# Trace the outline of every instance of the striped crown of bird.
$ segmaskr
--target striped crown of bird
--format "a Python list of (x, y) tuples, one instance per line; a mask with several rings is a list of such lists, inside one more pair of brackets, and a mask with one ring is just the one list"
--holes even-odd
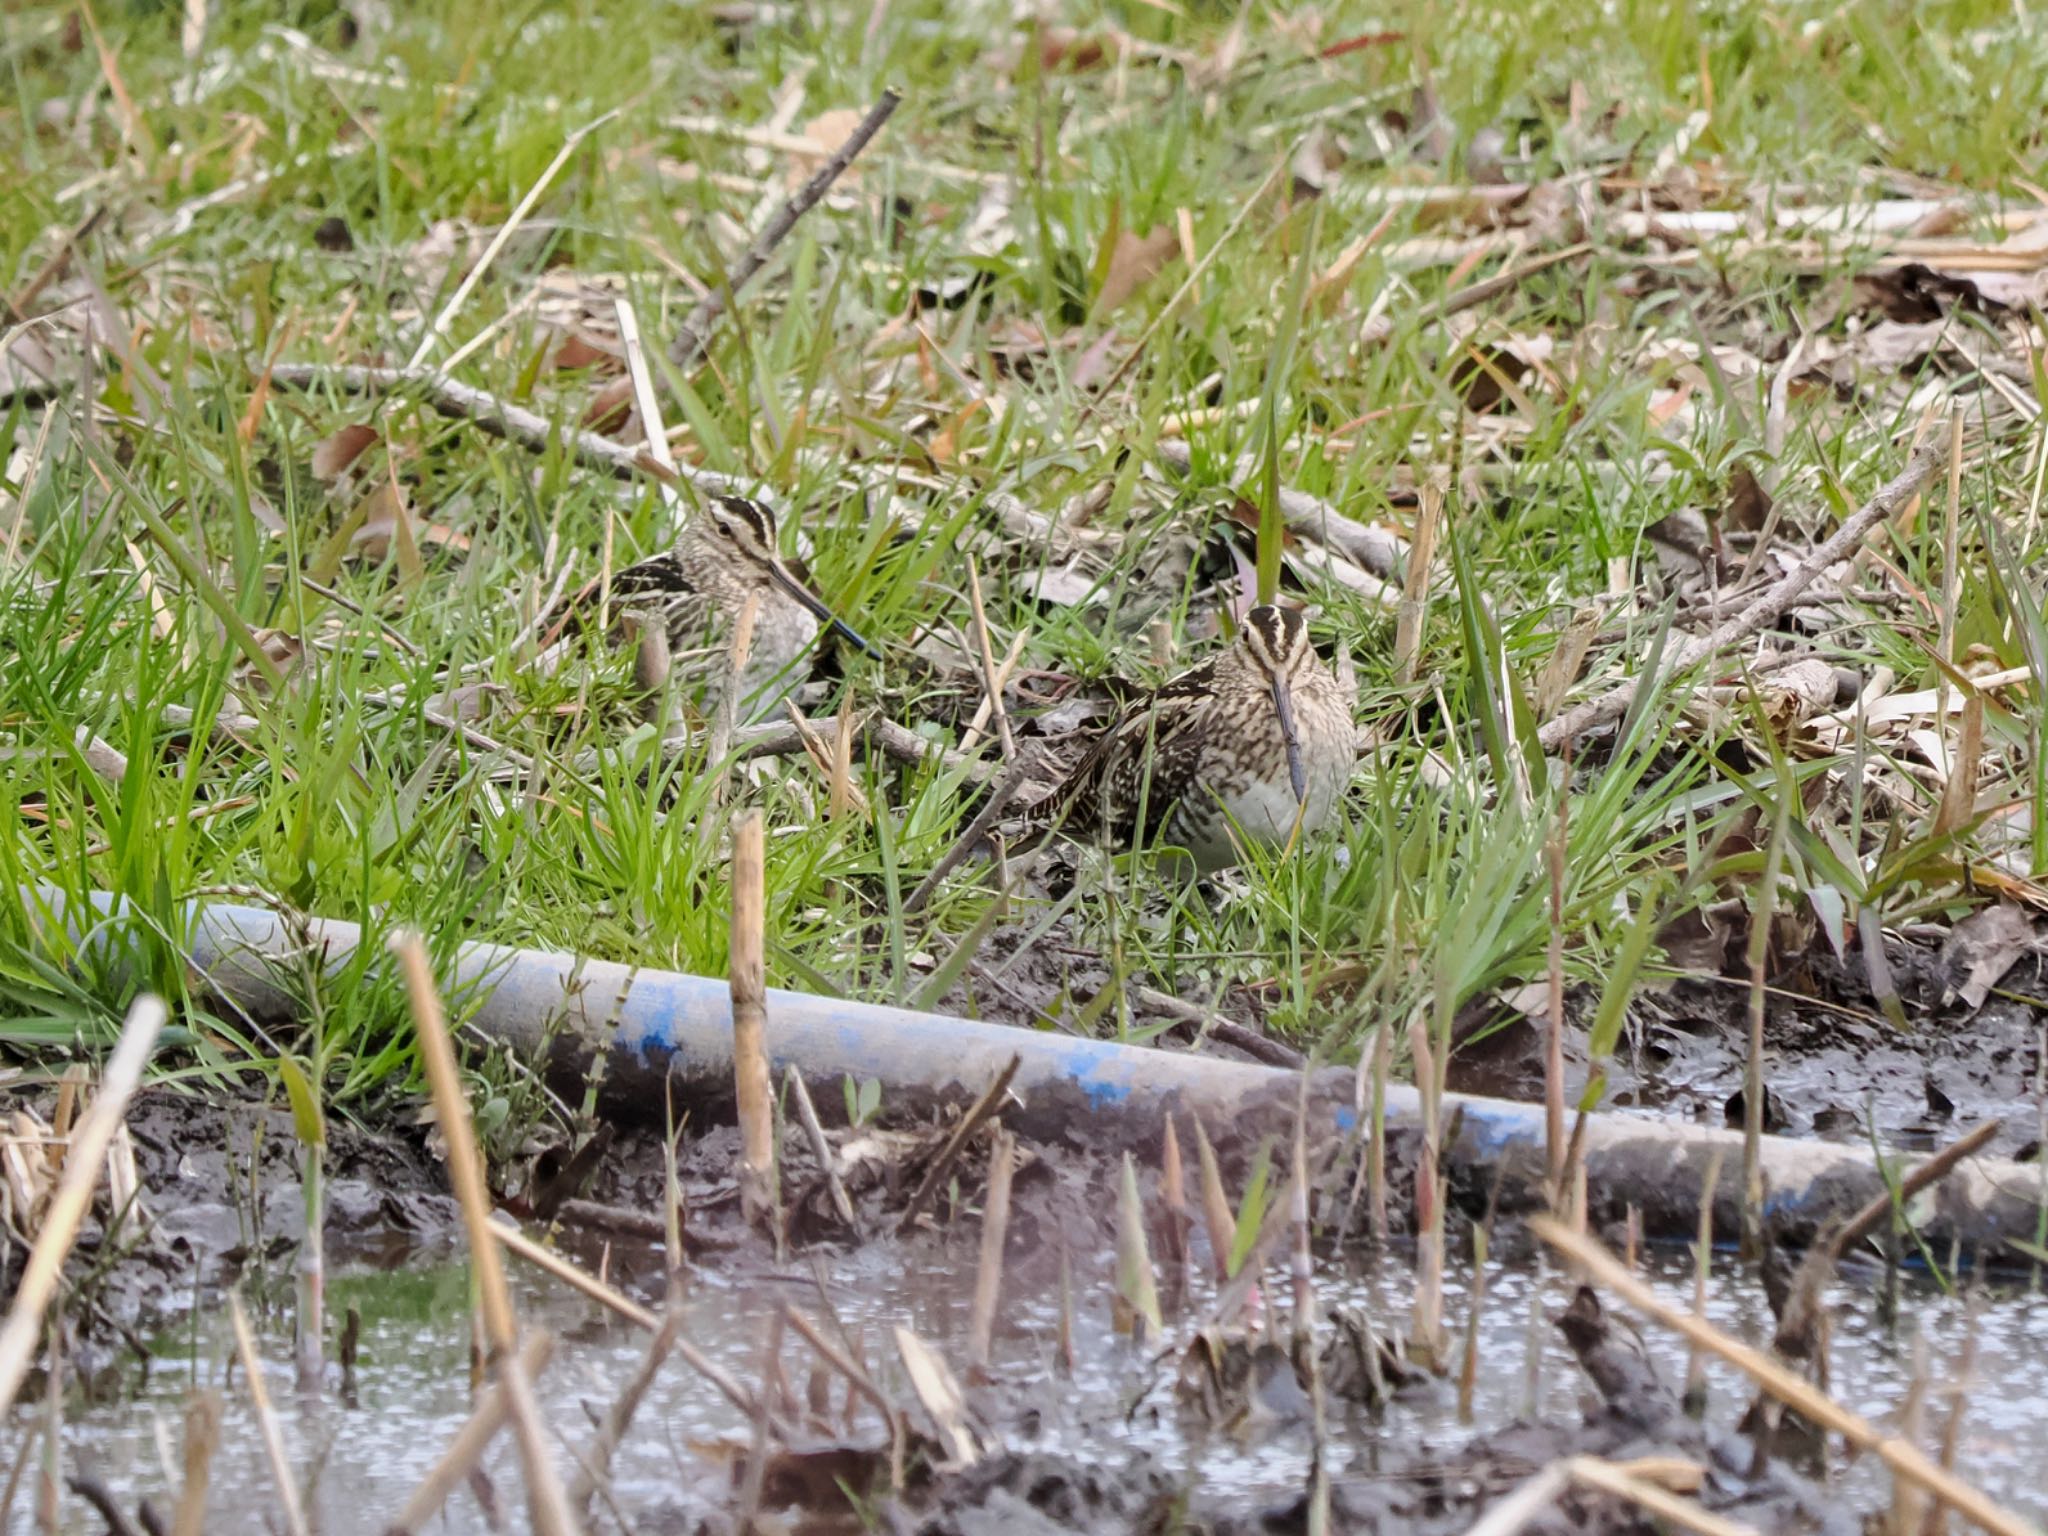
[(704, 507), (686, 521), (671, 549), (619, 570), (611, 580), (611, 598), (620, 615), (651, 627), (665, 637), (674, 675), (698, 683), (723, 679), (736, 627), (751, 602), (754, 610), (753, 629), (738, 680), (741, 715), (748, 718), (776, 707), (806, 678), (800, 663), (826, 625), (870, 655), (875, 650), (810, 590), (781, 557), (775, 515), (762, 503), (737, 495), (710, 494)]
[(1357, 735), (1348, 692), (1312, 648), (1306, 620), (1300, 611), (1265, 604), (1248, 611), (1232, 644), (1124, 709), (1049, 798), (1032, 807), (1033, 821), (1063, 820), (1074, 831), (1098, 833), (1121, 847), (1161, 841), (1187, 850), (1201, 874), (1238, 863), (1241, 840), (1276, 849), (1329, 823), (1357, 758)]

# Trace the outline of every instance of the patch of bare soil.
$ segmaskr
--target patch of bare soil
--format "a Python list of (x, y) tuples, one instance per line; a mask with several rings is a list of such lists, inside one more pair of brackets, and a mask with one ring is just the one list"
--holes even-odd
[[(1924, 1149), (1991, 1117), (2002, 1121), (1993, 1151), (2024, 1160), (2039, 1155), (2041, 1107), (2036, 1088), (2048, 1011), (2022, 999), (2048, 997), (2048, 964), (2037, 954), (2021, 958), (2003, 978), (2000, 993), (1974, 1008), (1959, 991), (1956, 966), (1934, 948), (1893, 941), (1886, 956), (1905, 1026), (1888, 1019), (1859, 958), (1845, 964), (1820, 943), (1772, 971), (1765, 999), (1766, 1131), (1866, 1144), (1875, 1136), (1887, 1145)], [(1688, 976), (1635, 999), (1622, 1048), (1607, 1068), (1612, 1104), (1740, 1128), (1750, 994), (1737, 955), (1726, 974)], [(1542, 1095), (1542, 1031), (1537, 1021), (1515, 1013), (1499, 1028), (1468, 1043), (1453, 1060), (1453, 1088), (1533, 1102)], [(1585, 1036), (1577, 1027), (1568, 1036), (1567, 1053), (1582, 1082)], [(1591, 1015), (1591, 998), (1574, 999), (1574, 1018)]]

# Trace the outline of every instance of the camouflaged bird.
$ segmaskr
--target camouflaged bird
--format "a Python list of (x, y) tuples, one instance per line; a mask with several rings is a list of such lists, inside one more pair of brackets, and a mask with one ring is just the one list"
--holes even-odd
[(723, 684), (736, 623), (751, 601), (755, 614), (751, 639), (739, 678), (739, 718), (753, 718), (779, 705), (808, 675), (802, 661), (824, 626), (831, 626), (868, 654), (874, 649), (834, 614), (790, 569), (780, 555), (775, 515), (761, 503), (735, 495), (713, 494), (682, 529), (673, 548), (616, 572), (610, 588), (612, 604), (622, 617), (653, 625), (666, 639), (673, 675), (700, 684)]
[(1357, 735), (1347, 692), (1310, 644), (1306, 620), (1299, 611), (1264, 605), (1250, 610), (1231, 645), (1124, 710), (1049, 798), (1032, 809), (1035, 822), (1062, 817), (1072, 831), (1100, 833), (1119, 847), (1161, 842), (1186, 849), (1202, 874), (1239, 862), (1241, 840), (1276, 849), (1329, 823), (1357, 758)]

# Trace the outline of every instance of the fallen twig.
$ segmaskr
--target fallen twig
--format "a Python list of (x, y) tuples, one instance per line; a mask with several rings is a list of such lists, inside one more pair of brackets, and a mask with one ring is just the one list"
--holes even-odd
[(325, 385), (346, 392), (368, 395), (416, 388), (437, 412), (452, 419), (465, 420), (490, 434), (543, 453), (559, 443), (582, 462), (624, 479), (643, 474), (662, 482), (681, 480), (707, 493), (739, 494), (751, 489), (748, 481), (683, 464), (669, 470), (644, 448), (620, 444), (598, 434), (560, 424), (426, 366), (400, 368), (281, 363), (271, 370), (272, 385), (305, 389)]
[(1002, 1102), (1022, 1062), (1021, 1055), (1014, 1054), (990, 1087), (961, 1118), (927, 1169), (898, 1222), (896, 1236), (906, 1236), (912, 1229), (916, 1220), (949, 1173), (967, 1143)]
[(685, 320), (669, 350), (669, 359), (679, 371), (691, 367), (707, 346), (711, 330), (731, 300), (763, 269), (773, 252), (805, 214), (812, 209), (866, 147), (900, 103), (900, 92), (887, 88), (847, 138), (801, 188), (782, 205), (726, 277), (709, 291)]
[(1984, 1529), (2002, 1536), (2041, 1536), (2037, 1527), (1942, 1469), (1917, 1446), (1881, 1431), (1760, 1351), (1735, 1340), (1681, 1308), (1669, 1304), (1601, 1246), (1550, 1217), (1538, 1214), (1526, 1218), (1529, 1229), (1594, 1280), (1645, 1314), (1736, 1367), (1781, 1402), (1884, 1462), (1894, 1473), (1924, 1489)]
[(1776, 622), (1823, 571), (1852, 552), (1875, 526), (1891, 517), (1917, 491), (1945, 457), (1939, 446), (1931, 441), (1914, 453), (1902, 473), (1881, 487), (1825, 541), (1814, 548), (1800, 564), (1760, 594), (1734, 618), (1681, 646), (1662, 676), (1650, 680), (1637, 676), (1559, 715), (1539, 728), (1538, 741), (1545, 752), (1558, 750), (1567, 741), (1626, 714), (1646, 680), (1659, 686)]

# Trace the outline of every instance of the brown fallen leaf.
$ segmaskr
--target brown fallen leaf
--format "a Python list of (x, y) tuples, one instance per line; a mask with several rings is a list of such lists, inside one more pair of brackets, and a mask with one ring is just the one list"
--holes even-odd
[(375, 428), (359, 423), (351, 423), (340, 428), (316, 445), (311, 457), (310, 469), (315, 478), (325, 482), (337, 481), (380, 437)]
[(1113, 312), (1180, 255), (1179, 237), (1170, 225), (1159, 225), (1142, 235), (1125, 230), (1117, 232), (1102, 285), (1092, 312), (1099, 316)]

